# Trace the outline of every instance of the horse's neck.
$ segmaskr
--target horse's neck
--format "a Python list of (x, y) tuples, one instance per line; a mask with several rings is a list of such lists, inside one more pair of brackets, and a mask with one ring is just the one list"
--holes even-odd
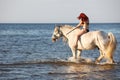
[(72, 27), (61, 27), (61, 30), (64, 36), (67, 37), (67, 33), (72, 30)]

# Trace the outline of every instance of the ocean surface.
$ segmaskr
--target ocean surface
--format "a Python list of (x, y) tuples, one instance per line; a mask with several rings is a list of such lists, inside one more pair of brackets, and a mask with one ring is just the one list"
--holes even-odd
[[(55, 25), (59, 25), (64, 24), (56, 24), (52, 23), (54, 24), (0, 24), (0, 80), (119, 80), (120, 78), (120, 28), (120, 23), (96, 23), (90, 24), (90, 31), (97, 30), (101, 30), (107, 32), (112, 32), (115, 36), (117, 40), (117, 48), (114, 55), (114, 59), (117, 64), (111, 64), (113, 65), (108, 64), (104, 65), (100, 65), (83, 63), (76, 63), (68, 62), (67, 59), (72, 56), (71, 50), (70, 49), (67, 44), (63, 43), (61, 39), (54, 43), (52, 42), (51, 38)], [(81, 56), (87, 58), (89, 58), (94, 60), (99, 56), (99, 52), (97, 49), (93, 49), (95, 50), (83, 51)], [(72, 24), (65, 23), (69, 25), (75, 26), (77, 24)]]

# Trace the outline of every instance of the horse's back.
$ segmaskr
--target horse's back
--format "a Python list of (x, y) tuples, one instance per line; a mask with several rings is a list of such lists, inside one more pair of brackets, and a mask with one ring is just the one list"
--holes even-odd
[(106, 38), (107, 34), (105, 32), (101, 31), (91, 31), (89, 32), (88, 32), (82, 35), (79, 40), (80, 41), (80, 45), (81, 43), (85, 49), (92, 49), (96, 47), (97, 45), (97, 41), (98, 37), (100, 37), (102, 41), (103, 40)]
[(85, 49), (87, 50), (95, 48), (95, 42), (94, 44), (95, 39), (94, 35), (95, 31), (92, 31), (88, 32), (84, 34), (81, 36), (80, 36), (78, 44), (78, 47), (79, 49), (82, 48), (82, 50)]
[(81, 36), (82, 37), (95, 37), (100, 35), (103, 36), (103, 35), (107, 35), (107, 33), (103, 31), (97, 30), (95, 31), (91, 31), (86, 33)]

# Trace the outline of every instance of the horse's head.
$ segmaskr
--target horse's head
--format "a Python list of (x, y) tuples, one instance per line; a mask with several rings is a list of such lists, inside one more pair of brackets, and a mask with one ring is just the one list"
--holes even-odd
[(55, 27), (54, 30), (52, 37), (52, 42), (54, 42), (61, 37), (62, 37), (63, 34), (62, 33), (60, 29), (60, 25), (59, 27)]

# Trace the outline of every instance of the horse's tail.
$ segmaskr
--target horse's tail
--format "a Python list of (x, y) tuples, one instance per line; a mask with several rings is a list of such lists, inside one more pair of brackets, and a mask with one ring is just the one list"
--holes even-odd
[[(108, 35), (109, 40), (110, 40), (107, 47), (105, 51), (106, 55), (104, 56), (110, 60), (113, 60), (113, 55), (116, 48), (117, 42), (117, 41), (114, 35), (112, 34), (114, 33), (109, 32)], [(114, 61), (111, 61), (111, 63), (114, 63)]]

